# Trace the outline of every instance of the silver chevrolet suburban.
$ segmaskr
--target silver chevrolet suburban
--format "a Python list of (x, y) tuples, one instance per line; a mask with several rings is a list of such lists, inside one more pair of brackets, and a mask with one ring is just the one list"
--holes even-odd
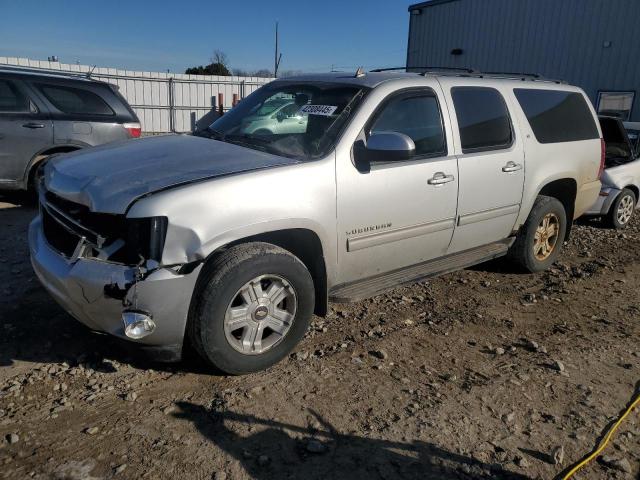
[[(240, 374), (264, 369), (285, 357), (303, 336), (313, 314), (326, 315), (329, 302), (354, 302), (399, 286), (506, 255), (531, 272), (543, 271), (555, 261), (572, 225), (598, 198), (604, 156), (600, 130), (594, 110), (581, 89), (536, 77), (427, 70), (422, 74), (390, 71), (325, 74), (276, 80), (257, 90), (198, 136), (161, 136), (70, 153), (48, 162), (40, 185), (40, 213), (30, 226), (29, 239), (33, 267), (43, 285), (72, 316), (93, 329), (132, 341), (162, 360), (177, 360), (188, 343), (208, 362), (224, 372)], [(284, 128), (285, 115), (258, 115), (266, 104), (290, 104), (290, 128)]]

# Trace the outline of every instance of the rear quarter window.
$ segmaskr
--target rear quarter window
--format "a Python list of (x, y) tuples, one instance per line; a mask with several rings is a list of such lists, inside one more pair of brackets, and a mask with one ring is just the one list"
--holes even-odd
[(38, 88), (49, 101), (60, 111), (68, 114), (87, 115), (114, 115), (114, 112), (100, 96), (90, 91), (83, 89), (57, 85), (37, 84)]
[(528, 89), (514, 89), (514, 93), (529, 122), (538, 142), (543, 144), (579, 141), (599, 138), (599, 133), (591, 111), (583, 95), (577, 92), (573, 92), (554, 90)]

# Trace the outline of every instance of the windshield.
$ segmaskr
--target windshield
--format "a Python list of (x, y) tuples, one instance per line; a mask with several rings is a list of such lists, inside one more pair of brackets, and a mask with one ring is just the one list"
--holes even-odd
[(284, 156), (302, 159), (312, 159), (326, 155), (334, 145), (352, 113), (363, 97), (365, 92), (361, 87), (324, 83), (303, 83), (275, 82), (262, 87), (240, 102), (237, 106), (214, 122), (205, 133), (212, 138)]

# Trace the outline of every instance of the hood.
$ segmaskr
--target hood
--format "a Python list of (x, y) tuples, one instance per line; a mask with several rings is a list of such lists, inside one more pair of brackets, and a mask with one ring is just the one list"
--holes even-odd
[(45, 187), (62, 198), (85, 205), (93, 211), (118, 214), (125, 213), (130, 204), (138, 198), (154, 192), (196, 181), (265, 168), (299, 163), (298, 160), (282, 157), (211, 139), (186, 135), (166, 135), (114, 143), (75, 152), (51, 159), (45, 166)]

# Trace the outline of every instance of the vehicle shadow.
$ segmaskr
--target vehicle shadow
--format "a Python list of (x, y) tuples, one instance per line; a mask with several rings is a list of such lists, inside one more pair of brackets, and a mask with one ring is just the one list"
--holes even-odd
[(151, 361), (147, 356), (114, 337), (93, 332), (78, 322), (56, 303), (40, 284), (30, 264), (27, 237), (28, 225), (37, 213), (37, 209), (24, 194), (1, 193), (0, 198), (0, 293), (0, 367), (13, 365), (15, 361), (42, 363), (66, 363), (73, 365), (83, 362), (107, 371), (104, 360), (114, 360), (137, 367), (174, 371), (177, 367), (182, 371), (200, 372), (205, 370), (194, 359), (177, 365), (168, 365)]
[[(339, 433), (316, 412), (310, 411), (320, 425), (318, 429), (301, 427), (272, 420), (259, 418), (250, 414), (236, 413), (214, 405), (211, 409), (188, 402), (178, 402), (179, 411), (172, 414), (177, 418), (192, 422), (199, 432), (222, 450), (239, 461), (248, 474), (255, 479), (303, 478), (307, 479), (322, 478), (359, 479), (371, 480), (376, 478), (429, 479), (491, 479), (526, 480), (530, 477), (506, 471), (498, 464), (490, 465), (468, 457), (447, 451), (431, 443), (420, 441), (406, 443)], [(243, 436), (237, 430), (246, 431), (248, 426), (253, 433)]]

